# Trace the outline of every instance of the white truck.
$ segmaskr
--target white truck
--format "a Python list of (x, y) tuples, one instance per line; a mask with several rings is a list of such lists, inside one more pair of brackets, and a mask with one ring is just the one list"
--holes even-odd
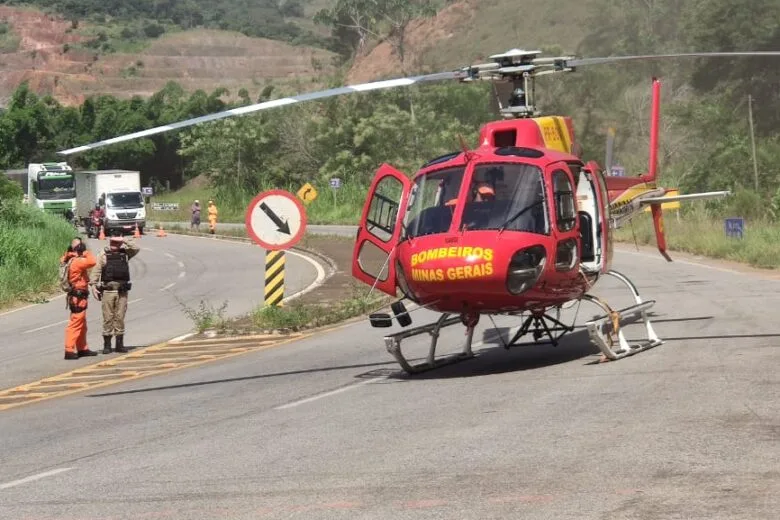
[(76, 188), (73, 169), (65, 162), (57, 163), (34, 163), (28, 164), (27, 175), (27, 189), (28, 203), (41, 209), (46, 212), (53, 213), (73, 218), (76, 211)]
[(141, 190), (140, 171), (118, 170), (80, 170), (75, 172), (77, 200), (77, 218), (89, 229), (90, 212), (98, 205), (104, 209), (105, 216), (103, 221), (104, 233), (108, 236), (115, 232), (126, 233), (132, 233), (137, 226), (142, 234), (146, 223), (146, 210)]

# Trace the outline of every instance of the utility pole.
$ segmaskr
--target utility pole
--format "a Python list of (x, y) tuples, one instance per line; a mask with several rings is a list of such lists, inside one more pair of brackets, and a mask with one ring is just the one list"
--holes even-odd
[(748, 97), (749, 118), (750, 132), (751, 138), (752, 154), (754, 174), (754, 188), (757, 193), (758, 191), (758, 174), (756, 154), (756, 149), (754, 133), (752, 110), (752, 95), (749, 94)]

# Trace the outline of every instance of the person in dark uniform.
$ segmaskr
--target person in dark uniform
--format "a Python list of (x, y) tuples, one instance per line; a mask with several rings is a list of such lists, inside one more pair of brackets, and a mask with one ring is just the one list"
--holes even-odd
[(130, 240), (126, 241), (122, 236), (111, 236), (109, 244), (98, 256), (96, 265), (92, 272), (90, 283), (95, 297), (102, 302), (104, 354), (112, 353), (111, 338), (115, 336), (115, 352), (129, 352), (124, 345), (125, 325), (125, 317), (127, 308), (128, 292), (131, 288), (129, 268), (129, 260), (139, 252), (139, 247)]

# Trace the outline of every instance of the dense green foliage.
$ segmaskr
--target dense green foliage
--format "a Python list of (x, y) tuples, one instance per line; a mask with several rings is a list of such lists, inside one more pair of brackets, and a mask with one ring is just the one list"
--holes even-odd
[(69, 245), (71, 239), (76, 233), (74, 229), (60, 217), (47, 214), (25, 205), (17, 197), (16, 201), (4, 199), (0, 204), (0, 308), (21, 298), (29, 298), (41, 293), (49, 292), (56, 286), (59, 259)]
[(329, 46), (330, 42), (304, 28), (295, 21), (304, 17), (305, 0), (219, 0), (136, 0), (132, 1), (118, 0), (1, 0), (0, 4), (15, 5), (32, 5), (56, 12), (74, 21), (74, 26), (80, 19), (103, 24), (113, 19), (127, 24), (125, 38), (141, 37), (152, 38), (159, 36), (165, 31), (165, 26), (170, 25), (185, 29), (200, 27), (238, 31), (249, 36), (270, 38), (295, 43)]

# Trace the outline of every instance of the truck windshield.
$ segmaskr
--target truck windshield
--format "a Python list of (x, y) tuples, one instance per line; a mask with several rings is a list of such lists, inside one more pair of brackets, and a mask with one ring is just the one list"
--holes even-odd
[(460, 229), (471, 230), (502, 229), (542, 234), (549, 234), (549, 224), (545, 203), (544, 188), (541, 169), (534, 165), (515, 163), (494, 163), (475, 166)]
[(107, 201), (106, 207), (110, 208), (138, 208), (143, 206), (143, 201), (140, 192), (129, 192), (125, 193), (115, 193), (106, 195)]
[(404, 221), (404, 238), (447, 232), (450, 227), (458, 195), (466, 167), (461, 166), (432, 172), (421, 176), (416, 179), (411, 191), (407, 212)]
[(40, 199), (57, 200), (75, 198), (75, 186), (73, 177), (62, 177), (60, 178), (41, 178), (38, 182), (38, 192), (37, 197)]

